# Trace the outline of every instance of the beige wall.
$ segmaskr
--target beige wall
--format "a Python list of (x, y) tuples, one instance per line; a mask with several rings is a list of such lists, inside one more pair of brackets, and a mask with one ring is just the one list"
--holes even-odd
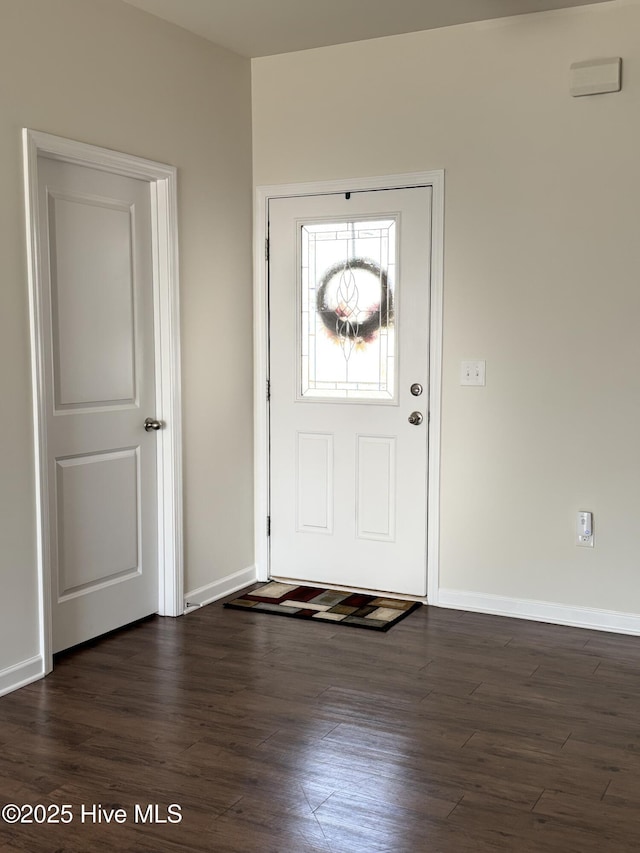
[(250, 64), (244, 59), (115, 0), (0, 0), (0, 373), (2, 465), (0, 475), (0, 670), (37, 654), (37, 603), (29, 342), (20, 131), (25, 126), (172, 164), (179, 169), (179, 196), (183, 364), (186, 549), (186, 590), (197, 588), (253, 564), (252, 491), (251, 328), (251, 166)]
[[(253, 60), (254, 178), (257, 185), (444, 168), (446, 172), (444, 352), (442, 416), (441, 588), (640, 613), (640, 238), (640, 7), (637, 2), (616, 2), (571, 10), (509, 19)], [(622, 93), (574, 100), (568, 94), (568, 68), (573, 61), (618, 55), (625, 61)], [(459, 387), (459, 367), (463, 358), (487, 359), (487, 386), (483, 389)], [(591, 550), (575, 547), (575, 515), (580, 508), (595, 512), (596, 548)]]

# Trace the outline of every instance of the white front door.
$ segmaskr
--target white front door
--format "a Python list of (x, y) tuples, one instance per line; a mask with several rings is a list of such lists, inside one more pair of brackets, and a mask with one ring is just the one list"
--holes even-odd
[(54, 653), (158, 611), (156, 433), (144, 431), (144, 419), (155, 415), (155, 399), (150, 183), (38, 156), (38, 191), (41, 243), (39, 248), (45, 310), (44, 327), (47, 485), (51, 583), (52, 646)]
[(431, 188), (417, 188), (273, 199), (269, 206), (269, 283), (271, 418), (270, 495), (272, 576), (310, 582), (422, 596), (426, 594), (427, 473)]

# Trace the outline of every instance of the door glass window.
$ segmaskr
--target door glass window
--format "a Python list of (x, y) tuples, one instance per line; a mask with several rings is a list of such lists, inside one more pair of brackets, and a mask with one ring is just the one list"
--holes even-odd
[(331, 398), (388, 401), (395, 400), (396, 348), (395, 320), (397, 222), (394, 217), (378, 220), (308, 223), (301, 226), (301, 281), (299, 359), (301, 370), (301, 397), (306, 398)]

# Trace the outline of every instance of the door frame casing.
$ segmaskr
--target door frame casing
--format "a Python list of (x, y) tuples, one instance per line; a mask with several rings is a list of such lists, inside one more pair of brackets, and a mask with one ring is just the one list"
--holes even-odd
[(43, 335), (46, 318), (43, 302), (43, 282), (40, 257), (41, 231), (45, 224), (40, 222), (38, 199), (38, 160), (40, 156), (145, 181), (150, 184), (154, 331), (154, 354), (156, 377), (156, 416), (164, 422), (164, 428), (157, 433), (158, 613), (164, 616), (179, 616), (184, 612), (181, 387), (177, 204), (177, 171), (175, 167), (45, 133), (24, 128), (22, 132), (28, 267), (33, 406), (40, 651), (45, 675), (52, 670), (51, 567), (48, 468), (45, 397), (47, 362)]
[(254, 540), (257, 580), (266, 581), (270, 578), (270, 553), (267, 520), (270, 512), (269, 463), (270, 434), (268, 389), (269, 371), (269, 322), (268, 295), (269, 281), (268, 248), (269, 204), (272, 199), (362, 191), (427, 187), (432, 189), (429, 343), (430, 348), (427, 517), (427, 600), (433, 605), (437, 604), (439, 584), (439, 530), (442, 366), (444, 227), (444, 170), (427, 171), (374, 177), (290, 184), (256, 186), (254, 201), (254, 514)]

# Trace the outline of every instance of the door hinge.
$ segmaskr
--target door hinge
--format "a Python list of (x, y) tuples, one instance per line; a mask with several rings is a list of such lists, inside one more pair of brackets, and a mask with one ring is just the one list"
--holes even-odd
[(270, 379), (266, 379), (266, 396), (267, 402), (269, 402), (271, 398), (271, 388)]
[(266, 524), (267, 530), (267, 536), (270, 537), (271, 535), (271, 517), (267, 515), (267, 526)]
[(269, 262), (269, 255), (270, 251), (269, 244), (269, 237), (265, 238), (265, 260)]

